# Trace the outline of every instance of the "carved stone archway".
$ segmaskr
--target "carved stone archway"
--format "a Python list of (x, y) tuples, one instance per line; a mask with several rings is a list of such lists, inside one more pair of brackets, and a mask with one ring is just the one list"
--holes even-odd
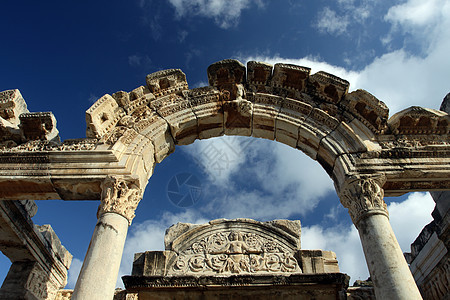
[[(189, 89), (183, 71), (176, 69), (166, 70), (147, 75), (146, 86), (141, 86), (130, 92), (122, 91), (101, 97), (86, 113), (87, 139), (59, 141), (53, 115), (49, 113), (29, 113), (18, 90), (2, 92), (0, 103), (1, 127), (3, 144), (0, 160), (0, 200), (40, 199), (90, 199), (101, 200), (98, 215), (99, 219), (75, 290), (74, 299), (82, 299), (84, 295), (95, 292), (103, 299), (111, 298), (128, 226), (134, 216), (134, 211), (153, 172), (154, 166), (174, 151), (176, 145), (188, 145), (196, 140), (226, 135), (239, 135), (271, 139), (301, 150), (320, 163), (333, 180), (342, 204), (348, 209), (353, 222), (358, 229), (377, 296), (382, 299), (414, 299), (420, 297), (389, 223), (383, 195), (396, 196), (412, 191), (450, 190), (450, 149), (449, 142), (450, 116), (445, 112), (418, 107), (405, 109), (390, 118), (386, 105), (364, 90), (348, 93), (349, 82), (322, 71), (310, 76), (310, 68), (284, 64), (270, 65), (258, 62), (249, 62), (246, 67), (236, 60), (223, 60), (208, 67), (209, 87)], [(98, 278), (107, 279), (103, 287), (99, 287)], [(98, 269), (106, 264), (111, 267), (108, 271)]]

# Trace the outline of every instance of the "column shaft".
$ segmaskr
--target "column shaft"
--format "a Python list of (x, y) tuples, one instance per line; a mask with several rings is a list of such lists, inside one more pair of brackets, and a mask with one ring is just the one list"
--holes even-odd
[(363, 249), (368, 267), (374, 287), (377, 299), (386, 299), (393, 300), (400, 299), (409, 300), (422, 299), (402, 252), (400, 247), (389, 222), (387, 207), (383, 199), (384, 193), (382, 187), (385, 181), (385, 177), (381, 174), (376, 176), (355, 176), (348, 179), (340, 189), (339, 197), (343, 206), (347, 208), (354, 224), (358, 230)]
[(378, 214), (374, 214), (360, 220), (358, 224), (358, 229), (363, 249), (371, 278), (375, 288), (375, 292), (377, 299), (422, 299), (408, 266), (401, 249), (393, 232), (388, 219), (385, 215)]
[(128, 219), (121, 215), (116, 213), (104, 213), (99, 217), (79, 276), (74, 291), (72, 298), (74, 300), (80, 300), (113, 299), (118, 274), (129, 223)]

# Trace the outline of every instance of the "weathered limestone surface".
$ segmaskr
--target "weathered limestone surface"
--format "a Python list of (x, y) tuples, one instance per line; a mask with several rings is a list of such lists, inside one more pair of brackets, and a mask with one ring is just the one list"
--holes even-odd
[(94, 231), (93, 236), (75, 287), (73, 295), (71, 299), (77, 300), (86, 299), (113, 299), (114, 291), (116, 283), (128, 227), (128, 220), (124, 217), (115, 213), (106, 213), (100, 216)]
[(72, 256), (63, 246), (50, 225), (37, 226), (31, 221), (31, 217), (36, 213), (37, 207), (34, 201), (2, 201), (0, 204), (0, 250), (11, 260), (12, 264), (7, 276), (4, 281), (0, 290), (0, 299), (33, 299), (40, 300), (47, 299), (51, 300), (55, 299), (57, 291), (65, 286), (67, 282), (67, 271), (70, 266), (72, 260)]
[(431, 192), (432, 196), (437, 205), (432, 213), (433, 221), (426, 226), (411, 245), (411, 253), (404, 253), (410, 264), (411, 271), (422, 295), (423, 299), (446, 299), (450, 297), (450, 280), (449, 278), (450, 270), (450, 192)]
[(421, 297), (396, 238), (389, 223), (387, 207), (383, 199), (383, 189), (381, 188), (386, 178), (382, 177), (363, 178), (359, 177), (349, 179), (341, 189), (339, 196), (344, 207), (348, 208), (349, 214), (359, 233), (361, 242), (370, 274), (375, 290), (375, 294), (378, 299), (421, 299)]
[(102, 184), (102, 199), (98, 211), (98, 220), (81, 270), (73, 294), (72, 299), (113, 299), (115, 287), (128, 228), (134, 217), (134, 213), (137, 206), (142, 197), (142, 191), (136, 181), (125, 178), (117, 177), (109, 177)]

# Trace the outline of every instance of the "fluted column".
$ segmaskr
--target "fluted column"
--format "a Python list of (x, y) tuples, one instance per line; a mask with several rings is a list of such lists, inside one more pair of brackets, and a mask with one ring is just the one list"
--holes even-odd
[(128, 228), (134, 216), (135, 210), (142, 197), (142, 190), (138, 187), (137, 182), (118, 177), (108, 177), (102, 184), (102, 197), (97, 214), (98, 220), (73, 293), (72, 299), (79, 300), (113, 299), (115, 287)]
[(348, 179), (340, 189), (339, 194), (342, 205), (347, 208), (353, 222), (358, 230), (369, 271), (374, 286), (377, 299), (422, 299), (399, 245), (390, 225), (387, 207), (383, 199), (384, 193), (382, 187), (385, 181), (384, 176), (370, 177), (365, 177), (358, 176)]

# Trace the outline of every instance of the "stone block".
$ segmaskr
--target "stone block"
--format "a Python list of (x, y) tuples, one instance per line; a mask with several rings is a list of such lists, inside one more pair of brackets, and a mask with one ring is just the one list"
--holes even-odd
[(299, 126), (298, 141), (296, 147), (302, 151), (307, 155), (313, 159), (316, 160), (319, 147), (320, 140), (323, 136), (319, 132), (315, 131), (311, 125), (307, 123), (302, 123), (300, 127)]
[(303, 122), (307, 117), (310, 113), (312, 109), (311, 105), (294, 99), (288, 98), (284, 99), (282, 107), (276, 121), (276, 140), (281, 142), (294, 148), (296, 148), (298, 143), (299, 135), (299, 128)]
[(300, 254), (302, 265), (303, 273), (307, 274), (312, 273), (340, 273), (339, 269), (338, 264), (335, 253), (331, 251), (315, 250), (301, 250)]
[(314, 127), (314, 130), (325, 136), (335, 130), (341, 123), (338, 119), (322, 110), (317, 108), (313, 108), (306, 121), (306, 123), (312, 124), (310, 125)]
[(29, 112), (25, 101), (18, 89), (8, 90), (0, 92), (0, 115), (1, 119), (5, 120), (12, 126), (16, 126), (20, 123), (19, 117), (21, 114)]
[(272, 83), (272, 89), (273, 93), (281, 96), (291, 98), (298, 99), (302, 99), (302, 92), (304, 92), (306, 88), (306, 84), (310, 73), (310, 68), (295, 65), (278, 63), (274, 67), (273, 74)]
[(333, 139), (328, 137), (321, 139), (319, 144), (319, 148), (317, 152), (317, 160), (322, 166), (329, 175), (331, 175), (334, 168), (336, 158), (340, 155), (345, 154), (345, 149)]
[(322, 255), (324, 259), (324, 272), (327, 273), (338, 273), (340, 272), (338, 262), (336, 255), (333, 251), (322, 251)]
[[(338, 147), (345, 153), (358, 153), (367, 152), (368, 150), (366, 146), (362, 140), (353, 131), (346, 123), (341, 122), (339, 126), (333, 131), (323, 139), (332, 140), (335, 145), (334, 149)], [(343, 154), (342, 152), (337, 155)]]
[(348, 90), (349, 86), (349, 82), (334, 75), (321, 71), (312, 75), (308, 79), (308, 89), (310, 94), (315, 96), (321, 101), (332, 102), (330, 103), (338, 104), (343, 98), (346, 94)]
[(368, 151), (378, 151), (382, 150), (380, 145), (376, 140), (374, 133), (358, 119), (354, 118), (351, 122), (346, 123), (346, 124), (355, 134), (358, 138), (362, 140)]
[(166, 96), (160, 97), (150, 103), (150, 107), (158, 112), (158, 114), (166, 120), (170, 127), (171, 134), (174, 140), (177, 145), (186, 145), (191, 143), (198, 138), (197, 125), (197, 119), (188, 100), (180, 96), (173, 94), (171, 94)]
[(153, 142), (149, 139), (144, 136), (140, 135), (136, 135), (136, 137), (130, 145), (126, 149), (121, 152), (123, 155), (120, 160), (120, 164), (124, 165), (135, 176), (139, 178), (141, 186), (145, 186), (149, 178), (153, 173), (154, 168), (155, 164), (155, 150)]
[(139, 117), (145, 113), (148, 108), (148, 104), (155, 99), (154, 94), (150, 93), (146, 87), (141, 86), (137, 88), (130, 92), (128, 97), (129, 101), (124, 107), (124, 109), (128, 116)]
[(249, 61), (247, 64), (247, 87), (249, 91), (256, 93), (270, 93), (272, 89), (271, 85), (272, 73), (273, 66), (269, 64), (263, 62)]
[(275, 139), (276, 120), (282, 105), (283, 99), (282, 97), (274, 96), (268, 94), (256, 93), (247, 98), (253, 103), (252, 131), (252, 136), (262, 138), (273, 140)]
[(60, 240), (52, 228), (48, 223), (44, 225), (34, 225), (35, 231), (39, 233), (43, 238), (44, 243), (50, 253), (55, 256), (56, 260), (61, 261), (66, 268), (69, 269), (73, 257), (71, 253), (62, 245)]
[(113, 97), (107, 94), (98, 99), (86, 112), (87, 133), (86, 133), (87, 137), (99, 138), (99, 139), (112, 131), (118, 122), (125, 114), (123, 108), (121, 108)]
[(176, 94), (180, 95), (183, 91), (188, 89), (188, 85), (187, 83), (185, 74), (179, 69), (169, 69), (160, 71), (147, 75), (146, 80), (147, 86), (150, 92), (153, 93), (156, 98), (163, 96), (172, 94)]
[(389, 114), (389, 110), (385, 104), (369, 93), (364, 90), (357, 90), (347, 94), (346, 94), (344, 99), (340, 103), (340, 105), (350, 112), (360, 121), (375, 133), (383, 133), (387, 127), (387, 122)]
[(171, 134), (169, 125), (166, 120), (161, 117), (155, 110), (149, 110), (145, 115), (145, 117), (140, 118), (140, 120), (135, 123), (134, 128), (139, 134), (144, 136), (151, 140), (154, 146), (154, 151), (155, 161), (159, 163), (160, 162), (171, 153), (175, 150), (175, 144)]
[(115, 99), (119, 106), (123, 108), (130, 104), (130, 100), (129, 93), (128, 93), (124, 91), (119, 91), (117, 92), (112, 94), (112, 97)]
[(349, 154), (345, 154), (340, 156), (336, 158), (331, 176), (334, 182), (335, 187), (339, 187), (343, 185), (346, 179), (346, 174), (350, 174), (352, 170), (353, 171), (355, 163), (355, 159), (353, 155)]
[(132, 275), (137, 276), (166, 276), (167, 272), (168, 263), (176, 253), (172, 251), (149, 251), (142, 253), (136, 253), (134, 257), (133, 267), (132, 271)]
[(388, 125), (391, 132), (395, 135), (448, 135), (450, 132), (450, 117), (446, 112), (414, 106), (401, 111), (393, 115), (388, 121)]
[(193, 111), (197, 118), (198, 128), (198, 135), (200, 139), (207, 139), (207, 138), (220, 136), (224, 134), (224, 126), (223, 128), (224, 118), (222, 104), (219, 91), (218, 91), (212, 87), (203, 87), (190, 90), (186, 95)]
[(207, 70), (209, 85), (216, 88), (221, 92), (222, 98), (221, 100), (226, 101), (245, 98), (244, 91), (244, 84), (246, 80), (246, 69), (244, 65), (240, 62), (236, 60), (231, 59), (227, 59), (215, 63), (209, 66)]
[(54, 116), (51, 112), (40, 112), (36, 113), (24, 113), (19, 116), (20, 122), (20, 128), (23, 135), (26, 140), (30, 141), (35, 140), (39, 140), (52, 141), (58, 143), (60, 142), (59, 133), (56, 127), (56, 120)]
[(245, 100), (235, 100), (233, 101), (228, 101), (223, 103), (224, 117), (224, 130), (226, 135), (230, 135), (251, 136), (252, 126), (252, 102)]

